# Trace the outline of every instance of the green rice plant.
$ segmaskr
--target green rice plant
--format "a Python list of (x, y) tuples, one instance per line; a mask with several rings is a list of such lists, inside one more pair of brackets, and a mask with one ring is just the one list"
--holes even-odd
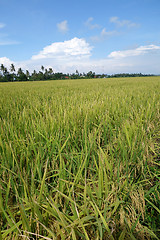
[(110, 239), (160, 239), (159, 215), (160, 211), (160, 148), (159, 144), (160, 136), (160, 100), (159, 96), (160, 86), (160, 77), (143, 77), (141, 78), (70, 80), (60, 81), (1, 83), (0, 88), (0, 214), (0, 239), (93, 239), (97, 240)]

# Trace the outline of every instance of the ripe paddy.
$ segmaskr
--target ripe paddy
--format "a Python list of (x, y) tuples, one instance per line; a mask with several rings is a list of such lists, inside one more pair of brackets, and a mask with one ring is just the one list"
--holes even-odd
[(159, 142), (160, 138), (160, 77), (142, 77), (140, 78), (99, 79), (64, 80), (40, 82), (6, 83), (0, 83), (0, 201), (0, 220), (1, 232), (0, 239), (120, 239), (157, 239), (160, 235), (159, 229), (160, 183), (160, 164), (159, 160), (160, 152)]

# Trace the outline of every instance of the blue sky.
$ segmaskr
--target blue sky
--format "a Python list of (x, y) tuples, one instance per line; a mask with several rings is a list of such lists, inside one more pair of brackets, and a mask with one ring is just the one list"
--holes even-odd
[(0, 0), (0, 63), (9, 67), (11, 63), (15, 64), (16, 68), (21, 67), (25, 70), (29, 68), (30, 72), (34, 69), (40, 70), (41, 66), (52, 67), (55, 72), (59, 71), (66, 72), (75, 72), (76, 68), (80, 72), (94, 71), (98, 73), (104, 72), (110, 74), (124, 72), (136, 72), (160, 74), (160, 0), (83, 0), (79, 1), (73, 0), (29, 0), (25, 1), (15, 0)]

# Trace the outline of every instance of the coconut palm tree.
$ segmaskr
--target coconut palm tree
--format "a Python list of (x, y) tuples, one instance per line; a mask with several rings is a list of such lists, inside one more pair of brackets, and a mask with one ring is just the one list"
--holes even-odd
[(14, 64), (11, 64), (10, 69), (10, 70), (12, 74), (12, 81), (14, 81), (15, 77), (15, 68)]
[(50, 67), (48, 71), (48, 74), (51, 75), (52, 75), (53, 71), (54, 70)]
[(30, 76), (30, 74), (28, 70), (27, 69), (26, 72), (26, 76), (28, 80)]
[(20, 76), (23, 74), (22, 68), (19, 68), (17, 72), (17, 75)]
[(45, 69), (43, 65), (41, 67), (42, 72), (44, 72), (44, 68)]
[(15, 72), (15, 68), (14, 64), (11, 64), (10, 69), (11, 72)]
[(4, 76), (5, 66), (3, 64), (1, 64), (0, 69), (3, 73)]

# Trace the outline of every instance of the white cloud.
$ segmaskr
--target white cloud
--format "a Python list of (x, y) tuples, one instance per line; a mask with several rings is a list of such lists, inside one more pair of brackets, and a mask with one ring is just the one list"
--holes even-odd
[(129, 20), (119, 20), (119, 19), (116, 15), (115, 17), (111, 17), (110, 20), (111, 23), (115, 23), (118, 27), (124, 27), (125, 26), (129, 28), (135, 27), (139, 26), (139, 24), (132, 22)]
[(106, 31), (106, 28), (103, 28), (101, 32), (101, 36), (104, 37), (109, 37), (114, 35), (118, 33), (115, 31)]
[(0, 66), (2, 63), (5, 67), (9, 68), (8, 67), (14, 62), (9, 59), (10, 58), (5, 57), (1, 57), (0, 60)]
[(5, 27), (6, 25), (4, 23), (0, 23), (0, 29)]
[(93, 17), (89, 17), (91, 18), (88, 18), (86, 22), (85, 23), (85, 24), (88, 28), (92, 30), (93, 29), (95, 29), (101, 27), (97, 24), (93, 24), (92, 21), (93, 23)]
[(59, 23), (57, 23), (57, 27), (60, 32), (64, 34), (68, 32), (69, 28), (68, 29), (68, 24), (67, 20), (65, 20)]
[(91, 40), (97, 42), (105, 39), (113, 36), (118, 34), (118, 32), (116, 31), (106, 31), (106, 27), (105, 29), (104, 27), (100, 33), (100, 35), (94, 36), (91, 37)]
[(160, 46), (152, 45), (148, 45), (146, 46), (141, 46), (135, 49), (120, 51), (115, 51), (111, 52), (108, 56), (110, 58), (124, 58), (134, 56), (143, 55), (149, 52), (153, 52), (153, 51), (155, 52), (156, 50), (160, 50)]
[(0, 33), (0, 46), (11, 45), (20, 44), (20, 42), (14, 40), (10, 40), (10, 38), (9, 34), (5, 33)]
[(74, 38), (69, 41), (54, 43), (46, 47), (37, 55), (26, 61), (14, 62), (7, 58), (6, 57), (0, 58), (0, 64), (3, 63), (6, 67), (10, 67), (10, 64), (13, 62), (17, 70), (20, 66), (24, 71), (27, 69), (31, 72), (35, 69), (35, 70), (39, 71), (42, 65), (46, 68), (52, 67), (55, 72), (73, 73), (76, 69), (80, 72), (84, 72), (93, 71), (97, 73), (107, 73), (109, 74), (127, 72), (132, 73), (136, 72), (149, 73), (160, 74), (160, 45), (150, 45), (142, 46), (132, 49), (121, 51), (117, 51), (111, 52), (106, 58), (96, 59), (92, 59), (91, 54), (92, 47), (83, 39)]
[[(28, 68), (33, 70), (36, 67), (38, 71), (43, 64), (47, 68), (52, 67), (55, 72), (59, 71), (66, 73), (68, 72), (73, 73), (76, 69), (80, 72), (84, 72), (93, 71), (97, 73), (109, 73), (107, 74), (126, 72), (135, 73), (133, 72), (151, 73), (160, 74), (160, 68), (159, 70), (160, 62), (160, 46), (151, 44), (153, 45), (141, 46), (131, 50), (119, 51), (111, 52), (106, 58), (98, 59), (91, 59), (91, 53), (92, 47), (83, 39), (74, 38), (66, 42), (53, 43), (52, 45), (48, 46), (41, 51), (39, 55), (31, 57), (33, 58), (25, 63), (26, 67), (22, 69)], [(104, 29), (103, 29), (102, 35), (108, 32)]]
[(44, 47), (42, 51), (37, 55), (32, 56), (32, 60), (42, 59), (49, 58), (63, 58), (76, 57), (81, 58), (84, 56), (90, 56), (92, 48), (84, 39), (80, 39), (75, 37), (75, 38), (72, 39), (67, 41), (61, 42), (56, 42), (51, 44), (51, 45)]
[(16, 45), (21, 43), (17, 41), (11, 41), (13, 40), (9, 41), (11, 40), (0, 40), (0, 46), (11, 45)]

